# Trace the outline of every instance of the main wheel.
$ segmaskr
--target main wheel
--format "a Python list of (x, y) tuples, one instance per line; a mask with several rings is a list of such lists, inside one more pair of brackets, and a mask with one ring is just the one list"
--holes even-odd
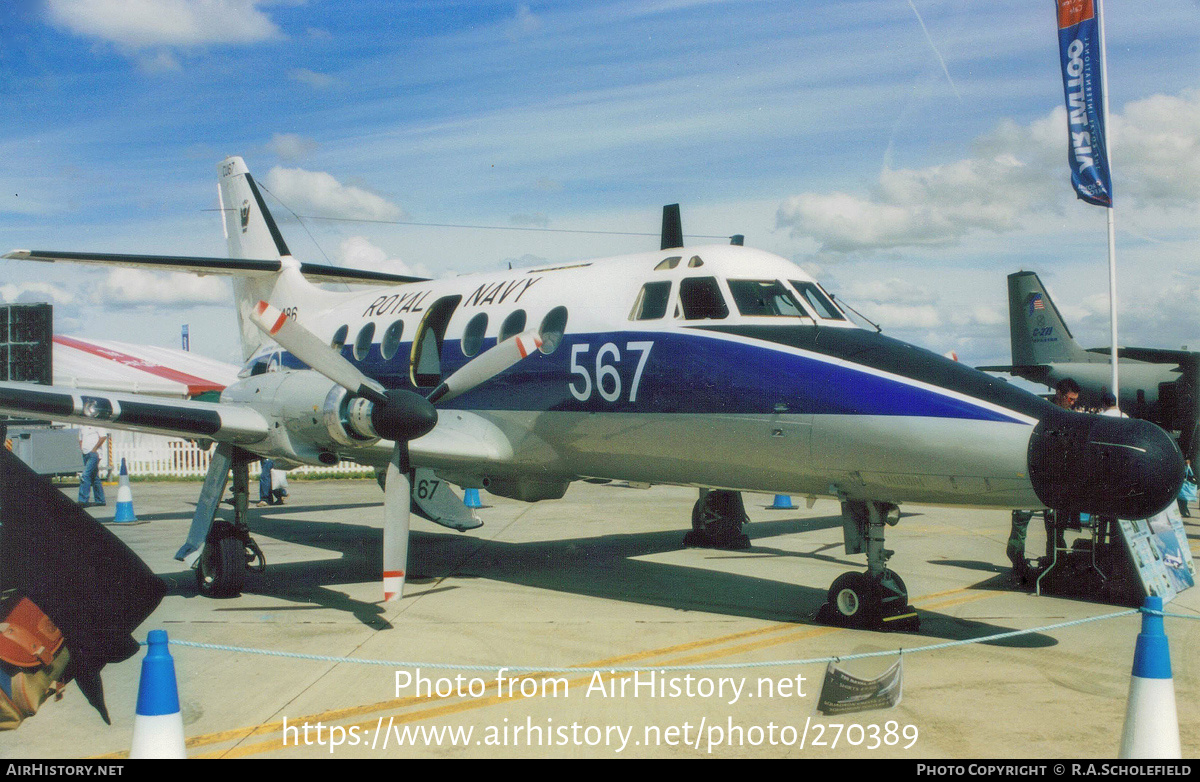
[(705, 499), (698, 500), (693, 506), (692, 515), (692, 532), (685, 537), (685, 544), (693, 546), (726, 549), (743, 549), (751, 547), (749, 539), (741, 530), (745, 514), (738, 492), (710, 491)]
[(245, 548), (241, 541), (229, 533), (228, 525), (223, 525), (211, 534), (201, 554), (196, 571), (196, 580), (200, 592), (209, 597), (236, 597), (242, 591), (246, 569), (246, 557)]
[(864, 628), (874, 627), (878, 623), (881, 610), (880, 588), (876, 581), (863, 573), (846, 573), (836, 579), (831, 586), (828, 593), (828, 604), (839, 622), (848, 626)]

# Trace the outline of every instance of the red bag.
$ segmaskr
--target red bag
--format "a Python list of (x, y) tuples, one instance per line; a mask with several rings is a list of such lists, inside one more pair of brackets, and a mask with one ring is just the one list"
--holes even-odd
[(64, 674), (70, 658), (62, 633), (46, 615), (31, 600), (21, 597), (0, 624), (0, 731), (18, 728), (24, 719), (34, 715), (42, 704), (53, 695), (61, 699), (61, 690), (65, 685)]

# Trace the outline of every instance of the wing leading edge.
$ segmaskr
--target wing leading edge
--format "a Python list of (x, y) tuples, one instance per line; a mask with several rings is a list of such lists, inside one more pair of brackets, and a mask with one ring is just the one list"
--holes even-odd
[(268, 422), (261, 414), (247, 406), (194, 401), (149, 399), (143, 396), (57, 386), (48, 386), (11, 382), (0, 382), (0, 413), (45, 418), (57, 421), (193, 438), (205, 438), (238, 444), (256, 443), (267, 437), (269, 430)]

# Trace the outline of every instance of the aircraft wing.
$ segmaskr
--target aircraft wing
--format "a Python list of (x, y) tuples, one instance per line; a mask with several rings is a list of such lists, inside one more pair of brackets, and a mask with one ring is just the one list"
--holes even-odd
[(106, 340), (53, 335), (53, 384), (57, 386), (146, 395), (192, 398), (200, 395), (217, 393), (236, 381), (239, 367), (178, 349), (130, 344)]
[(263, 440), (269, 432), (268, 421), (260, 414), (246, 405), (180, 400), (150, 399), (144, 396), (95, 390), (14, 382), (0, 382), (0, 413), (65, 422), (191, 438), (203, 438), (238, 444), (250, 444)]

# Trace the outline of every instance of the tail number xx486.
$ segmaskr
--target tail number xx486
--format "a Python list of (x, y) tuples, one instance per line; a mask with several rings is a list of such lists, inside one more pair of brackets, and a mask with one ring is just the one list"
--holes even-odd
[(632, 353), (638, 354), (631, 381), (628, 386), (628, 403), (636, 402), (638, 390), (647, 361), (654, 343), (650, 341), (628, 342), (625, 347), (626, 360), (622, 361), (622, 352), (613, 342), (605, 343), (596, 350), (594, 360), (589, 355), (593, 349), (591, 344), (576, 344), (571, 347), (570, 372), (575, 376), (567, 386), (576, 400), (583, 402), (588, 401), (595, 392), (606, 402), (616, 402), (620, 400), (625, 389), (618, 367), (633, 365)]

